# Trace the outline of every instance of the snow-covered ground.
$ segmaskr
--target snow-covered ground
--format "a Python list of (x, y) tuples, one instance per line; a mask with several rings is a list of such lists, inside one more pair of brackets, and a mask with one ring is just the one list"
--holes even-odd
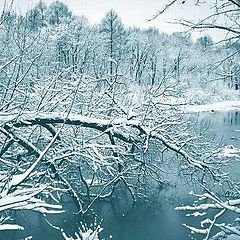
[(223, 102), (218, 102), (210, 104), (198, 105), (186, 105), (180, 108), (185, 112), (218, 112), (222, 111), (224, 112), (231, 111), (240, 110), (240, 101), (221, 101)]
[(227, 145), (229, 146), (225, 146), (222, 150), (218, 155), (220, 157), (240, 157), (240, 149), (235, 147), (231, 145)]

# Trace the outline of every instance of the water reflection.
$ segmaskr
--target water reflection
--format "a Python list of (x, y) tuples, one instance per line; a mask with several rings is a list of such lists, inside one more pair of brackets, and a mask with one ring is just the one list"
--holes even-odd
[(198, 120), (198, 125), (196, 125), (196, 128), (201, 128), (201, 129), (205, 127), (205, 135), (209, 138), (211, 138), (211, 136), (215, 135), (214, 140), (214, 142), (220, 146), (227, 145), (232, 145), (236, 147), (239, 147), (240, 131), (240, 112), (238, 111), (232, 111), (228, 112), (205, 112), (201, 113), (197, 116)]
[(137, 204), (130, 206), (128, 197), (126, 196), (107, 203), (105, 202), (99, 203), (97, 206), (96, 213), (104, 219), (102, 225), (104, 227), (104, 231), (101, 237), (107, 237), (111, 234), (114, 240), (166, 240), (166, 239), (171, 240), (189, 239), (189, 231), (182, 226), (182, 222), (188, 223), (193, 220), (188, 219), (185, 214), (174, 210), (174, 208), (183, 202), (187, 204), (192, 200), (186, 195), (182, 195), (187, 191), (180, 187), (179, 189), (171, 188), (164, 192), (160, 191), (155, 193), (155, 197), (148, 200), (148, 202), (138, 202)]
[[(93, 211), (83, 218), (82, 216), (74, 214), (77, 210), (74, 202), (69, 199), (63, 202), (63, 206), (66, 211), (66, 214), (47, 216), (48, 221), (53, 225), (64, 229), (66, 233), (73, 236), (73, 234), (80, 222), (89, 223), (93, 223), (93, 216), (97, 215), (97, 222), (102, 221), (101, 225), (104, 229), (100, 237), (105, 239), (126, 240), (176, 240), (182, 239), (187, 240), (189, 234), (188, 230), (181, 226), (183, 222), (189, 222), (184, 213), (175, 211), (174, 208), (181, 203), (190, 203), (192, 200), (185, 194), (190, 189), (186, 190), (187, 184), (177, 188), (171, 187), (162, 191), (155, 189), (155, 196), (148, 200), (148, 202), (144, 201), (134, 204), (128, 192), (122, 192), (120, 197), (110, 201), (97, 202), (93, 207)], [(28, 211), (15, 211), (13, 216), (18, 224), (20, 223), (25, 227), (26, 231), (0, 233), (0, 240), (10, 240), (23, 239), (28, 236), (33, 236), (33, 240), (59, 240), (63, 239), (60, 232), (49, 225), (41, 214)]]
[[(101, 235), (104, 239), (125, 240), (187, 240), (192, 238), (189, 235), (189, 231), (182, 226), (182, 222), (192, 225), (199, 223), (198, 219), (187, 218), (184, 213), (175, 211), (174, 208), (179, 205), (192, 203), (193, 199), (186, 194), (193, 188), (181, 179), (176, 179), (176, 186), (173, 185), (168, 188), (160, 189), (156, 189), (151, 200), (147, 202), (143, 202), (133, 205), (131, 197), (122, 192), (121, 197), (109, 202), (99, 202), (93, 206), (93, 211), (98, 215), (98, 222), (103, 219), (102, 224), (104, 230)], [(201, 129), (205, 128), (210, 137), (210, 131), (216, 135), (216, 143), (223, 137), (225, 144), (231, 144), (237, 147), (239, 146), (240, 118), (240, 112), (213, 112), (209, 113), (200, 113), (198, 120), (198, 127)], [(15, 211), (13, 216), (17, 223), (23, 225), (27, 231), (21, 232), (0, 232), (0, 240), (10, 240), (23, 239), (28, 236), (33, 236), (33, 240), (59, 240), (64, 239), (59, 231), (54, 229), (49, 225), (41, 214), (24, 211)], [(52, 224), (64, 229), (66, 233), (72, 235), (81, 222), (91, 223), (95, 214), (91, 213), (84, 218), (82, 216), (74, 214), (77, 210), (74, 202), (69, 199), (65, 199), (62, 204), (66, 210), (65, 214), (51, 216), (47, 216), (48, 220)], [(152, 161), (156, 159), (162, 160), (162, 156), (152, 151), (149, 157)], [(198, 235), (194, 238), (198, 239)], [(153, 185), (152, 188), (157, 187)]]
[(231, 111), (233, 112), (228, 112), (224, 114), (224, 123), (226, 123), (228, 125), (239, 125), (240, 123), (240, 112), (236, 111)]

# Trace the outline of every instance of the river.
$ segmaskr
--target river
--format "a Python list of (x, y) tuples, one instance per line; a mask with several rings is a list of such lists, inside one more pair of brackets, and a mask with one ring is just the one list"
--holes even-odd
[[(102, 239), (125, 240), (178, 240), (203, 239), (198, 236), (190, 236), (190, 231), (181, 225), (184, 223), (198, 224), (197, 219), (190, 219), (186, 217), (184, 212), (175, 211), (174, 208), (183, 204), (192, 203), (193, 198), (187, 194), (192, 188), (185, 182), (176, 178), (175, 180), (176, 184), (157, 191), (153, 197), (149, 201), (139, 202), (136, 204), (132, 204), (131, 198), (123, 193), (122, 197), (109, 202), (99, 202), (93, 206), (94, 215), (97, 215), (97, 222), (102, 221), (101, 225), (104, 229), (100, 236)], [(0, 240), (10, 240), (23, 239), (28, 236), (33, 236), (32, 240), (59, 240), (63, 239), (60, 231), (55, 229), (50, 226), (41, 214), (24, 211), (16, 211), (13, 216), (19, 224), (25, 227), (26, 231), (4, 232), (0, 232)], [(209, 129), (211, 133), (216, 135), (215, 142), (221, 142), (221, 145), (233, 145), (239, 148), (240, 128), (240, 112), (233, 112), (213, 112), (201, 113), (199, 116), (199, 122), (209, 121)], [(71, 199), (67, 198), (62, 202), (67, 213), (59, 215), (47, 216), (48, 221), (52, 224), (64, 229), (68, 234), (72, 233), (76, 230), (77, 226), (83, 220), (79, 215), (74, 214), (77, 210)], [(89, 222), (93, 221), (91, 212), (84, 220), (84, 222)], [(237, 169), (234, 173), (236, 176), (240, 176)]]

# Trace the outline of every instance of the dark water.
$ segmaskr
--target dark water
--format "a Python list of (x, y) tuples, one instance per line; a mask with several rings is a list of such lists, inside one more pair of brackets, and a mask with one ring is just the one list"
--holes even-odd
[[(184, 212), (175, 211), (174, 208), (183, 204), (192, 203), (193, 199), (187, 194), (191, 188), (187, 183), (180, 179), (175, 179), (176, 184), (168, 187), (162, 191), (156, 191), (155, 196), (151, 198), (148, 202), (144, 202), (133, 205), (130, 196), (123, 194), (122, 198), (116, 199), (110, 202), (100, 202), (93, 206), (93, 210), (97, 216), (98, 222), (103, 218), (101, 225), (104, 229), (101, 235), (101, 238), (119, 240), (177, 240), (200, 239), (198, 236), (192, 237), (187, 229), (182, 226), (182, 223), (188, 223), (192, 225), (197, 224), (199, 220), (186, 217)], [(16, 211), (13, 215), (17, 223), (25, 227), (26, 231), (4, 232), (0, 232), (0, 240), (8, 240), (23, 239), (28, 236), (33, 236), (32, 240), (61, 240), (63, 238), (59, 230), (54, 229), (49, 225), (41, 214), (24, 211)], [(219, 113), (201, 113), (199, 116), (199, 122), (206, 122), (207, 119), (211, 120), (208, 127), (211, 132), (216, 135), (215, 139), (216, 143), (220, 141), (222, 145), (227, 145), (231, 144), (236, 147), (240, 147), (239, 141), (240, 137), (240, 112), (235, 112)], [(67, 213), (59, 215), (47, 216), (48, 221), (54, 225), (64, 229), (67, 233), (72, 234), (76, 229), (80, 222), (92, 221), (91, 217), (86, 216), (85, 220), (79, 215), (74, 214), (77, 210), (71, 199), (66, 199), (62, 202)]]
[[(125, 196), (120, 199), (116, 199), (110, 202), (102, 202), (93, 206), (94, 212), (97, 216), (98, 221), (102, 221), (101, 225), (104, 229), (100, 237), (105, 239), (126, 240), (163, 240), (188, 239), (189, 232), (181, 225), (183, 222), (190, 223), (191, 221), (185, 217), (185, 214), (174, 210), (174, 207), (179, 206), (181, 202), (190, 203), (190, 200), (187, 195), (183, 195), (187, 192), (176, 193), (180, 195), (183, 194), (182, 198), (177, 198), (175, 190), (169, 190), (169, 192), (167, 193), (156, 195), (156, 198), (149, 202), (144, 202), (133, 205), (130, 196)], [(34, 240), (48, 239), (47, 240), (63, 239), (63, 238), (59, 230), (55, 230), (49, 225), (41, 214), (28, 211), (16, 211), (13, 215), (17, 223), (21, 224), (27, 230), (23, 231), (16, 231), (12, 232), (8, 231), (0, 233), (0, 240), (8, 240), (23, 239), (28, 236), (33, 236)], [(54, 225), (64, 229), (66, 233), (72, 234), (76, 229), (79, 223), (89, 221), (90, 217), (83, 218), (74, 214), (77, 210), (73, 202), (70, 199), (62, 203), (67, 213), (58, 215), (47, 216), (48, 221)]]

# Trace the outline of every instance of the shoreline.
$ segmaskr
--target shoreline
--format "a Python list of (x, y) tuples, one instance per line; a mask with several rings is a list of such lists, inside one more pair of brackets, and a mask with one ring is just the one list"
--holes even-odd
[(220, 101), (222, 102), (217, 102), (209, 104), (191, 105), (186, 105), (179, 108), (184, 112), (188, 113), (205, 112), (226, 112), (239, 110), (240, 112), (240, 101)]

